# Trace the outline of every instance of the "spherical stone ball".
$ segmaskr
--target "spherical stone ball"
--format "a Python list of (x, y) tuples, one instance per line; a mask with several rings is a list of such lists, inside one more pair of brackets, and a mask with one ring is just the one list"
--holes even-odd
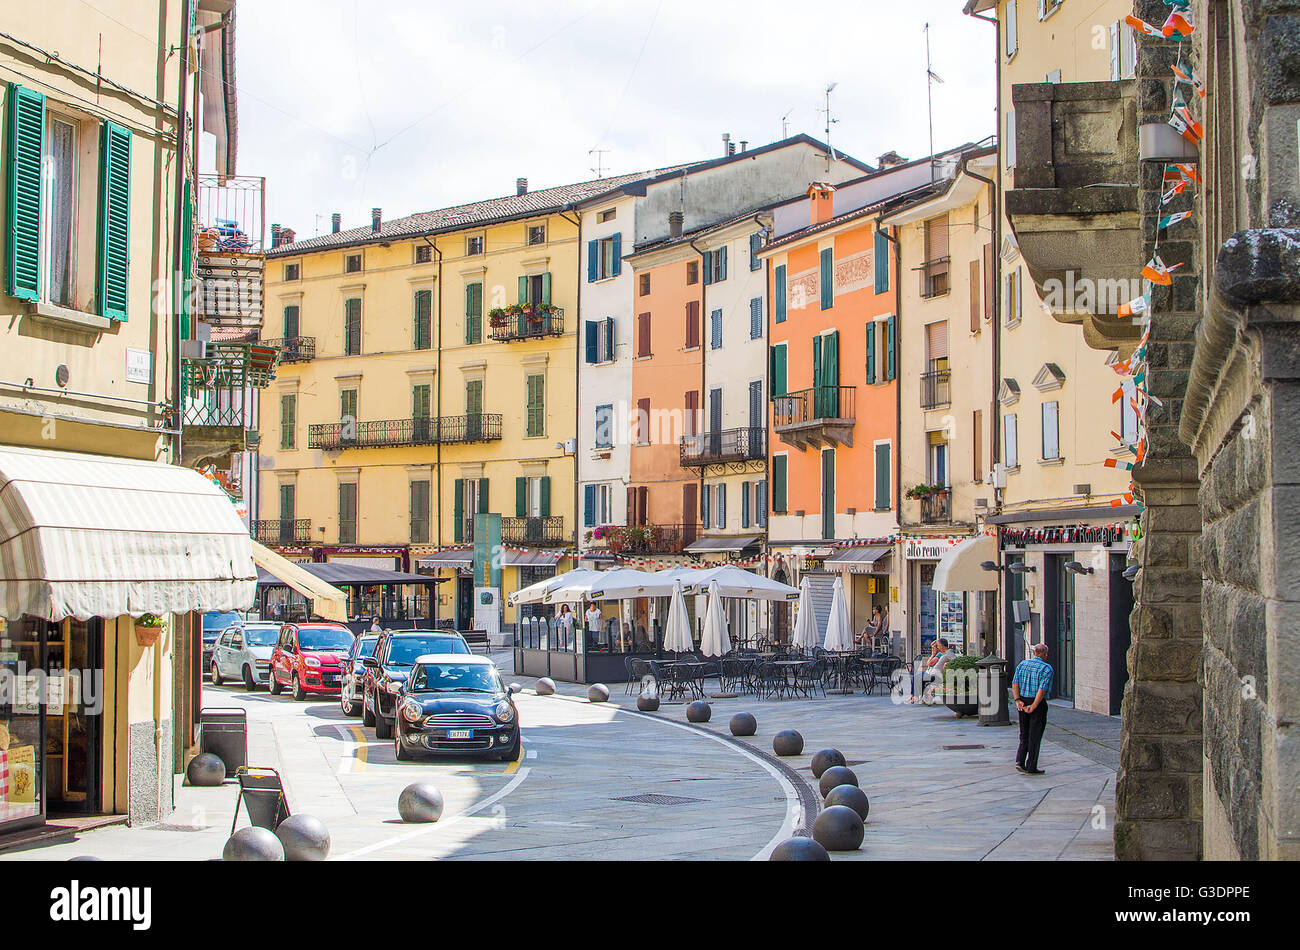
[(824, 799), (831, 790), (841, 785), (847, 785), (858, 786), (858, 781), (856, 775), (853, 771), (845, 766), (832, 766), (824, 771), (820, 778), (820, 791)]
[(285, 861), (285, 852), (279, 838), (270, 829), (254, 826), (250, 826), (238, 830), (228, 839), (223, 850), (222, 859), (226, 861)]
[(546, 696), (553, 695), (557, 689), (554, 682), (550, 677), (544, 677), (536, 681), (535, 690), (537, 696)]
[(852, 808), (865, 821), (869, 814), (870, 807), (868, 797), (860, 787), (848, 784), (834, 787), (824, 798), (825, 806), (838, 805)]
[(729, 725), (731, 734), (735, 736), (751, 736), (755, 735), (757, 728), (756, 718), (752, 714), (745, 712), (734, 714), (731, 718)]
[(313, 815), (299, 814), (288, 818), (277, 827), (275, 833), (283, 845), (286, 861), (324, 861), (329, 855), (331, 844), (330, 834), (324, 823)]
[(93, 855), (79, 855), (66, 859), (70, 862), (97, 862), (102, 861), (102, 859)]
[(697, 700), (689, 704), (686, 710), (688, 721), (696, 723), (704, 723), (709, 721), (711, 717), (711, 707), (709, 703), (701, 700)]
[(190, 785), (200, 787), (216, 787), (222, 784), (226, 776), (226, 767), (222, 759), (213, 753), (203, 752), (193, 757), (187, 766), (186, 771), (187, 779)]
[(815, 820), (812, 833), (814, 839), (828, 851), (854, 851), (860, 848), (864, 838), (864, 824), (858, 813), (851, 808), (843, 805), (833, 805), (823, 810)]
[(786, 840), (775, 847), (769, 857), (769, 861), (829, 861), (830, 857), (825, 847), (811, 838), (797, 836)]
[(773, 750), (779, 756), (787, 757), (801, 755), (804, 743), (802, 735), (797, 730), (781, 730), (773, 737)]
[(413, 783), (405, 788), (399, 796), (398, 805), (399, 814), (404, 822), (437, 822), (443, 813), (444, 803), (442, 794), (437, 787), (430, 783)]
[(657, 695), (642, 693), (637, 697), (637, 706), (640, 711), (647, 712), (657, 711), (660, 706), (660, 700)]
[(846, 759), (839, 750), (831, 748), (821, 750), (814, 754), (811, 761), (811, 769), (813, 776), (819, 779), (829, 767), (846, 765)]
[(588, 693), (588, 700), (592, 703), (600, 703), (607, 702), (610, 695), (608, 687), (603, 684), (597, 683), (589, 686)]

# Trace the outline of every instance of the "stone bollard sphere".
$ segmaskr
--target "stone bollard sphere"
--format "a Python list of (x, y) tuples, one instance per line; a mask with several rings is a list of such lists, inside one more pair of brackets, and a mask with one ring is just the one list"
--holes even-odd
[(608, 701), (610, 695), (608, 687), (603, 684), (598, 683), (589, 686), (588, 693), (588, 701), (592, 703), (602, 703)]
[(223, 861), (285, 861), (284, 849), (278, 837), (272, 831), (261, 827), (251, 826), (237, 830), (226, 842), (222, 855)]
[(797, 730), (781, 730), (773, 737), (773, 749), (776, 755), (785, 757), (801, 755), (804, 743), (802, 735)]
[(192, 758), (186, 768), (186, 776), (190, 786), (205, 787), (214, 787), (219, 786), (223, 783), (226, 776), (226, 767), (222, 759), (215, 754), (203, 752)]
[(855, 785), (846, 784), (834, 787), (824, 798), (825, 806), (838, 805), (852, 808), (865, 821), (869, 814), (870, 807), (868, 797), (862, 789)]
[(417, 823), (437, 822), (442, 814), (444, 805), (443, 796), (436, 786), (430, 783), (413, 783), (405, 788), (399, 796), (398, 805), (399, 814), (403, 821)]
[(554, 681), (548, 677), (538, 679), (535, 685), (535, 691), (537, 696), (546, 696), (553, 695), (556, 689)]
[(818, 842), (808, 837), (792, 837), (777, 845), (769, 856), (769, 861), (829, 861), (830, 857), (826, 849)]
[(745, 712), (734, 714), (731, 718), (729, 725), (731, 734), (735, 736), (751, 736), (755, 735), (757, 728), (756, 718), (752, 714)]
[(854, 851), (861, 847), (864, 837), (864, 828), (862, 819), (856, 811), (849, 807), (841, 805), (833, 805), (823, 810), (813, 824), (813, 838), (828, 851)]
[(819, 750), (811, 759), (811, 769), (813, 776), (819, 779), (826, 770), (834, 766), (846, 766), (846, 759), (839, 750), (832, 748)]
[(647, 712), (657, 711), (660, 706), (660, 701), (657, 695), (642, 693), (637, 697), (637, 706), (640, 711)]
[(330, 835), (324, 823), (313, 815), (299, 814), (290, 817), (280, 824), (275, 832), (284, 849), (286, 861), (325, 861), (329, 854), (331, 845)]
[(820, 779), (820, 792), (824, 798), (833, 789), (841, 785), (849, 785), (858, 786), (858, 781), (856, 775), (853, 771), (845, 766), (832, 766), (823, 772)]
[(688, 721), (695, 723), (704, 723), (709, 721), (711, 717), (711, 707), (706, 701), (698, 700), (689, 704), (686, 710)]

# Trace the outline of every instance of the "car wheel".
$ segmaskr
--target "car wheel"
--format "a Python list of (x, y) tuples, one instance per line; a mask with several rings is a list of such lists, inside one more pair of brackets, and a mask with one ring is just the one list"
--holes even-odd
[(375, 734), (377, 739), (384, 740), (392, 738), (393, 732), (393, 725), (381, 716), (377, 715), (375, 719)]
[(274, 671), (272, 670), (269, 675), (268, 688), (271, 695), (279, 695), (283, 689), (282, 685), (276, 677)]
[(243, 680), (246, 691), (251, 692), (256, 691), (256, 682), (251, 669), (247, 664), (243, 669)]
[(406, 749), (401, 741), (400, 735), (396, 729), (393, 738), (394, 740), (395, 756), (398, 761), (409, 761), (415, 757)]
[(298, 676), (296, 672), (292, 679), (292, 696), (295, 701), (301, 702), (307, 697)]
[(223, 681), (216, 662), (215, 658), (211, 662), (210, 678), (213, 685), (218, 686), (222, 685)]
[(345, 691), (341, 689), (340, 694), (340, 703), (342, 714), (347, 717), (355, 717), (357, 714), (357, 703), (355, 699), (348, 698)]
[(363, 697), (362, 708), (362, 722), (364, 727), (373, 727), (375, 724), (375, 718), (372, 706), (365, 702)]

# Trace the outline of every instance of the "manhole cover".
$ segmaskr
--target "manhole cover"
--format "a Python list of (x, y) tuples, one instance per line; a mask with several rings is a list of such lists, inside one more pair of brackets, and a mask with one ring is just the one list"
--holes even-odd
[(982, 744), (967, 744), (965, 745), (944, 745), (943, 750), (977, 750), (987, 748)]
[(706, 801), (701, 799), (681, 796), (667, 795), (655, 793), (617, 797), (610, 799), (612, 800), (642, 804), (661, 805), (681, 805)]

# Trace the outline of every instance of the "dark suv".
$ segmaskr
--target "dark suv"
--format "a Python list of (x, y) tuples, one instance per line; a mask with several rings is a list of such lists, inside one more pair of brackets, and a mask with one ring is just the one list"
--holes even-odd
[(377, 739), (391, 739), (394, 724), (397, 700), (417, 659), (424, 655), (472, 654), (464, 638), (457, 633), (448, 631), (390, 631), (382, 635), (373, 655), (364, 657), (362, 661), (366, 669), (363, 684), (362, 717), (363, 725), (374, 726)]

